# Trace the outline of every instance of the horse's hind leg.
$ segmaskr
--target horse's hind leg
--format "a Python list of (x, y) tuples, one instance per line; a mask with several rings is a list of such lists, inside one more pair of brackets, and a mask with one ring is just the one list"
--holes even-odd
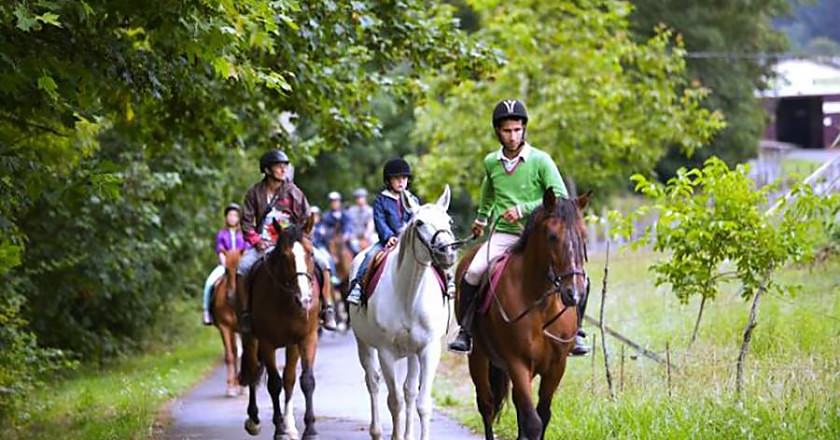
[(480, 351), (480, 347), (475, 347), (472, 354), (469, 357), (469, 369), (471, 377), (475, 387), (477, 407), (482, 417), (484, 428), (485, 440), (494, 440), (493, 425), (495, 417), (494, 398), (491, 391), (490, 374), (490, 365), (489, 361)]
[(273, 415), (272, 420), (275, 426), (274, 440), (286, 440), (288, 437), (285, 432), (285, 428), (282, 411), (280, 405), (279, 396), (283, 386), (282, 380), (277, 368), (276, 359), (274, 355), (274, 348), (264, 350), (263, 354), (268, 375), (267, 388), (272, 401), (273, 409)]
[(356, 336), (357, 347), (360, 363), (365, 373), (365, 380), (371, 403), (371, 421), (369, 429), (370, 436), (373, 440), (377, 440), (381, 439), (382, 433), (379, 417), (378, 399), (380, 380), (380, 370), (378, 358), (375, 349), (369, 346)]
[(305, 429), (303, 435), (303, 440), (313, 440), (319, 438), (315, 425), (316, 418), (314, 412), (313, 396), (316, 384), (313, 371), (316, 353), (317, 341), (317, 333), (312, 331), (299, 346), (302, 356), (302, 369), (300, 377), (300, 385), (305, 397), (306, 408), (304, 417)]
[(296, 369), (300, 356), (300, 352), (297, 347), (293, 345), (289, 345), (286, 349), (286, 363), (284, 368), (283, 379), (285, 404), (284, 413), (285, 429), (290, 438), (297, 439), (299, 434), (296, 428), (295, 421), (293, 400), (292, 400), (294, 388), (296, 381)]

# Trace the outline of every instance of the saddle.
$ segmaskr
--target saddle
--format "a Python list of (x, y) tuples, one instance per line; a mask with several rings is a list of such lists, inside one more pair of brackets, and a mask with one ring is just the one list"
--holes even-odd
[[(361, 302), (363, 306), (366, 306), (368, 300), (373, 294), (384, 271), (385, 262), (387, 258), (392, 252), (393, 248), (379, 250), (373, 257), (368, 267), (362, 277), (362, 294)], [(446, 285), (446, 273), (439, 269), (433, 266), (433, 271), (436, 277), (444, 295), (446, 295), (447, 288)]]
[(482, 277), (478, 292), (479, 298), (479, 304), (478, 313), (482, 315), (487, 313), (495, 296), (499, 280), (510, 259), (510, 252), (505, 252), (491, 260), (488, 265), (488, 269)]

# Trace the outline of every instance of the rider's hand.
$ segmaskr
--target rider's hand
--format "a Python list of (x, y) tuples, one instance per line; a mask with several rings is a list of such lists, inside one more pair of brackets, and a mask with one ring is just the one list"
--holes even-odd
[(386, 247), (388, 248), (392, 248), (397, 244), (397, 240), (398, 241), (396, 236), (389, 238), (386, 243)]
[(471, 228), (472, 234), (473, 232), (474, 237), (479, 238), (483, 235), (485, 225), (477, 221), (475, 222), (474, 222)]
[(268, 243), (266, 241), (262, 240), (261, 240), (255, 244), (258, 251), (263, 251), (268, 247)]
[(518, 208), (515, 206), (508, 208), (503, 214), (502, 212), (502, 217), (509, 223), (513, 224), (522, 218), (521, 217)]

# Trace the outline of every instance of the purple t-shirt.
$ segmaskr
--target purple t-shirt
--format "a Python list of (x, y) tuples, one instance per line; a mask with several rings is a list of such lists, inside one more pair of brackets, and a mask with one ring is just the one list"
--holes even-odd
[(217, 254), (223, 251), (228, 251), (234, 249), (243, 250), (249, 248), (250, 246), (244, 239), (241, 230), (237, 229), (232, 233), (230, 229), (224, 228), (217, 233), (215, 250)]

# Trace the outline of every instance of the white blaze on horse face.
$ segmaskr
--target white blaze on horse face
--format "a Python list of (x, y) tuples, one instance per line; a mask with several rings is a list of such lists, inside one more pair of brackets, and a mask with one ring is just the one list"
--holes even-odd
[(303, 246), (300, 242), (295, 242), (292, 247), (292, 251), (295, 259), (295, 263), (297, 280), (299, 286), (301, 303), (304, 308), (308, 310), (312, 302), (312, 290), (309, 278), (307, 275), (308, 271), (305, 258), (305, 250)]

